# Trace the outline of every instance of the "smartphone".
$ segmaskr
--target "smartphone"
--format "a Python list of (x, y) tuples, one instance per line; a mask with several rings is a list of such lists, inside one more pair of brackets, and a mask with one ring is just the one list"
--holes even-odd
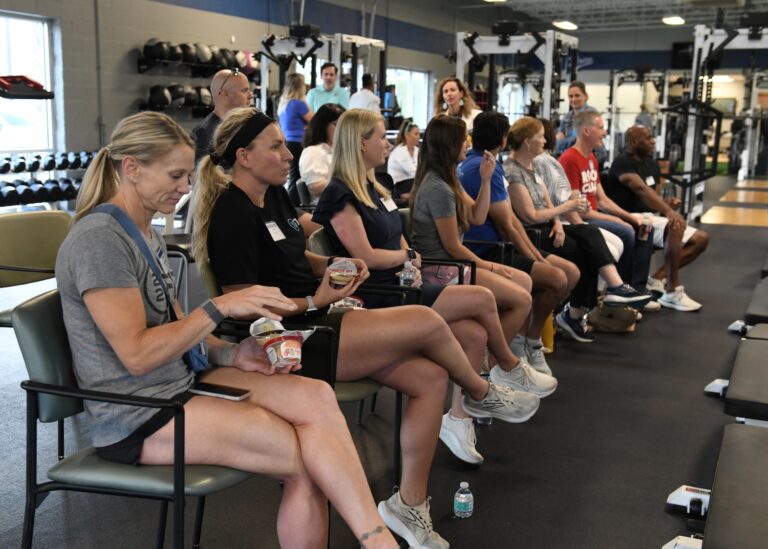
[(200, 382), (196, 382), (188, 392), (195, 394), (209, 396), (236, 401), (240, 401), (246, 398), (250, 395), (250, 391), (244, 389), (222, 385)]

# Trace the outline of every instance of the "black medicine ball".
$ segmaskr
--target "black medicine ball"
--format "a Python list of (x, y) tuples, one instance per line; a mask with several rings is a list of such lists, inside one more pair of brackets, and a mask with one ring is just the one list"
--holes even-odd
[(172, 98), (170, 93), (165, 86), (159, 85), (155, 85), (150, 88), (149, 93), (149, 103), (150, 107), (163, 108), (170, 106)]
[(169, 47), (168, 60), (177, 62), (183, 60), (183, 55), (181, 47), (178, 45), (173, 43), (169, 43)]
[(182, 58), (183, 62), (188, 63), (197, 63), (197, 53), (195, 47), (187, 43), (181, 43), (180, 47), (182, 54)]
[(183, 106), (185, 101), (184, 86), (177, 83), (173, 83), (166, 87), (171, 96), (171, 106), (177, 108)]
[(184, 106), (197, 106), (199, 98), (197, 93), (191, 85), (187, 84), (183, 86), (184, 90)]
[(168, 42), (162, 42), (155, 38), (152, 38), (146, 42), (143, 48), (144, 57), (149, 60), (167, 60), (169, 53), (169, 46)]

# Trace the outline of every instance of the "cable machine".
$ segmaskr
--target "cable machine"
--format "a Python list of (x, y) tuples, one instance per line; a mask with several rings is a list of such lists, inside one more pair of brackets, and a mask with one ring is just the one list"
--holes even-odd
[(474, 78), (477, 68), (484, 65), (487, 57), (489, 69), (488, 96), (487, 105), (490, 110), (496, 107), (496, 66), (495, 55), (500, 54), (510, 54), (522, 56), (525, 61), (534, 56), (543, 63), (544, 67), (541, 101), (540, 115), (551, 118), (552, 112), (557, 110), (560, 100), (559, 96), (562, 73), (570, 68), (571, 80), (576, 78), (578, 47), (578, 38), (552, 30), (542, 32), (523, 32), (516, 22), (500, 22), (493, 26), (494, 36), (481, 36), (477, 33), (457, 32), (456, 51), (456, 76), (463, 79), (465, 66), (470, 64), (466, 82), (470, 90), (474, 88)]

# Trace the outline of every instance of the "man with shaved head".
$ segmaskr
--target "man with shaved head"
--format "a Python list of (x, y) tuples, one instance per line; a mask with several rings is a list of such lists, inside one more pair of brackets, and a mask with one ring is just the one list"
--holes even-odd
[[(709, 239), (708, 233), (688, 226), (684, 217), (676, 211), (680, 204), (677, 198), (663, 199), (657, 192), (661, 176), (658, 164), (653, 158), (655, 143), (654, 137), (649, 127), (635, 126), (627, 130), (625, 138), (626, 152), (616, 158), (611, 166), (605, 189), (606, 194), (624, 210), (645, 216), (653, 223), (653, 237), (655, 246), (664, 249), (664, 265), (648, 279), (648, 289), (664, 292), (658, 302), (663, 306), (680, 311), (697, 311), (702, 305), (687, 296), (679, 279), (679, 269), (692, 261), (706, 249)], [(666, 274), (666, 283), (661, 282)]]
[(202, 157), (208, 154), (214, 132), (225, 116), (231, 109), (252, 106), (253, 94), (246, 76), (235, 69), (224, 69), (219, 71), (213, 76), (210, 87), (211, 94), (214, 106), (214, 110), (195, 127), (191, 133), (196, 142), (195, 163), (197, 164)]

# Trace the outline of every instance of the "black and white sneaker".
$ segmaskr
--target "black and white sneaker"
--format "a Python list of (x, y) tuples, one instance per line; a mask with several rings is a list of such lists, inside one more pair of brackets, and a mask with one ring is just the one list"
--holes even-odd
[(592, 332), (587, 331), (586, 318), (576, 319), (571, 318), (568, 305), (555, 318), (557, 324), (562, 329), (574, 340), (583, 343), (592, 343), (596, 338)]
[(628, 284), (621, 285), (607, 288), (605, 294), (604, 303), (608, 306), (621, 306), (628, 305), (634, 307), (641, 308), (652, 299), (652, 295), (647, 291), (638, 290)]

